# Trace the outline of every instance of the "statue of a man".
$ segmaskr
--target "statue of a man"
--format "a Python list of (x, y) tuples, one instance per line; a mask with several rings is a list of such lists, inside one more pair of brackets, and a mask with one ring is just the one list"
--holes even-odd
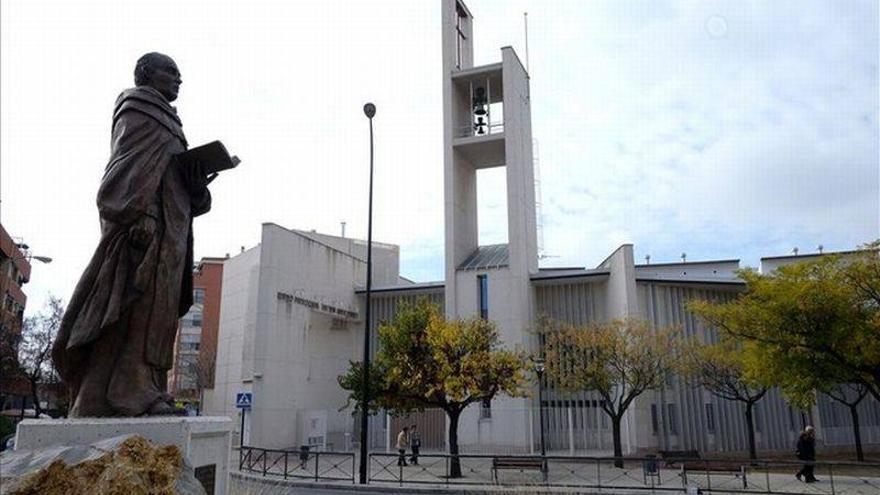
[(169, 56), (150, 52), (139, 59), (134, 72), (136, 87), (123, 91), (116, 101), (112, 126), (111, 155), (96, 198), (103, 232), (98, 247), (72, 295), (52, 352), (55, 364), (71, 391), (70, 417), (158, 415), (174, 413), (173, 403), (166, 389), (179, 317), (185, 314), (192, 304), (193, 218), (210, 210), (211, 201), (206, 178), (197, 170), (180, 166), (174, 156), (188, 149), (180, 120), (171, 104), (177, 97), (182, 78), (175, 63)]

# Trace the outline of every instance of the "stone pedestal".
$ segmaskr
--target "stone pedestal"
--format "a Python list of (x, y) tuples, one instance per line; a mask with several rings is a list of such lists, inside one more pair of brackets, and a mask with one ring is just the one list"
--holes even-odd
[[(100, 440), (124, 434), (139, 434), (157, 444), (178, 446), (196, 470), (196, 477), (204, 482), (213, 476), (213, 495), (226, 495), (231, 447), (232, 420), (227, 417), (172, 417), (104, 418), (84, 418), (51, 420), (29, 419), (19, 422), (15, 443), (15, 450), (30, 449), (61, 445), (88, 445)], [(209, 481), (206, 491), (212, 493)]]

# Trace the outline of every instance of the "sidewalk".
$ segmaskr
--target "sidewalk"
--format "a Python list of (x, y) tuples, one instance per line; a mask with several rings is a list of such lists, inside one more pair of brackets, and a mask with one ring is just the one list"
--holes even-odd
[(348, 482), (312, 482), (301, 480), (285, 480), (235, 471), (231, 474), (228, 495), (303, 495), (307, 494), (324, 495), (376, 495), (399, 494), (450, 495), (480, 495), (485, 494), (496, 495), (511, 494), (534, 495), (643, 495), (651, 492), (623, 490), (598, 489), (533, 486), (473, 485), (450, 486), (431, 484), (408, 485), (401, 486), (385, 483), (375, 483), (367, 485), (352, 484)]

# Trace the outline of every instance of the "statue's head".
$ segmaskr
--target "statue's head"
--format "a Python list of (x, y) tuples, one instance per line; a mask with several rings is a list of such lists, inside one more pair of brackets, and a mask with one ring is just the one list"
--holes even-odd
[(150, 86), (158, 91), (170, 102), (176, 100), (181, 82), (180, 73), (173, 59), (166, 55), (156, 52), (152, 52), (144, 55), (138, 59), (134, 72), (135, 84), (138, 86)]

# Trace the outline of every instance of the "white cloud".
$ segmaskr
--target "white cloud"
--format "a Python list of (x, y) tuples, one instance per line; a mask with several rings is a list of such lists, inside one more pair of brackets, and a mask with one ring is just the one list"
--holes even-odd
[[(232, 254), (259, 242), (260, 222), (271, 221), (287, 226), (337, 233), (344, 219), (350, 236), (366, 236), (367, 124), (360, 107), (370, 99), (377, 104), (374, 239), (401, 244), (403, 274), (422, 280), (443, 278), (442, 115), (438, 1), (326, 2), (154, 2), (147, 8), (109, 0), (3, 2), (0, 46), (2, 62), (2, 224), (56, 262), (34, 267), (29, 312), (38, 309), (47, 290), (67, 298), (97, 243), (98, 229), (94, 198), (109, 150), (109, 117), (116, 94), (130, 84), (134, 60), (147, 50), (165, 51), (177, 59), (185, 80), (178, 105), (191, 144), (220, 138), (245, 162), (213, 185), (214, 211), (196, 221), (196, 256)], [(640, 256), (649, 252), (656, 261), (675, 259), (686, 250), (690, 259), (740, 257), (749, 261), (799, 245), (803, 252), (822, 242), (829, 249), (848, 248), (878, 235), (878, 17), (876, 2), (697, 2), (473, 0), (478, 64), (498, 61), (500, 45), (513, 45), (524, 59), (522, 11), (529, 13), (534, 132), (541, 150), (546, 249), (554, 265), (596, 265), (620, 242), (633, 241)], [(497, 197), (481, 202), (483, 218), (505, 218)], [(727, 27), (721, 37), (706, 24), (720, 17)], [(498, 229), (486, 228), (485, 238), (504, 237)]]

